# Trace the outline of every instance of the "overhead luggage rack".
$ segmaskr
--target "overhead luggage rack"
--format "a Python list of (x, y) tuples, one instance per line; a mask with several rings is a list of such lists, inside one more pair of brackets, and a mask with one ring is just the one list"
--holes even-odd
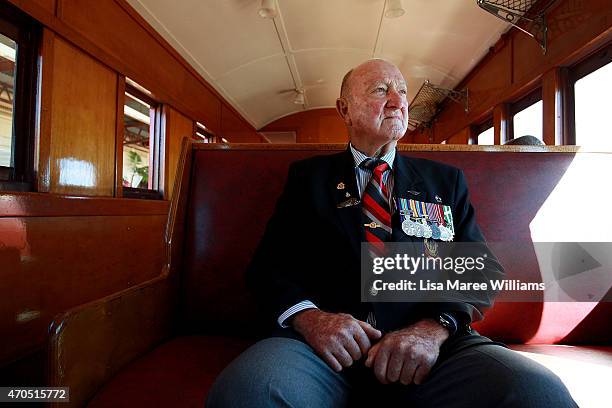
[(426, 80), (421, 87), (412, 101), (409, 106), (409, 129), (414, 130), (419, 127), (428, 127), (440, 110), (441, 103), (447, 98), (457, 103), (462, 104), (466, 113), (469, 111), (468, 96), (468, 88), (458, 91), (441, 87), (431, 83), (429, 80)]
[(547, 51), (547, 30), (546, 13), (557, 0), (548, 0), (543, 7), (537, 7), (537, 11), (532, 9), (535, 4), (541, 2), (538, 0), (477, 0), (478, 6), (499, 18), (511, 24), (518, 29), (535, 39), (540, 45), (545, 55)]

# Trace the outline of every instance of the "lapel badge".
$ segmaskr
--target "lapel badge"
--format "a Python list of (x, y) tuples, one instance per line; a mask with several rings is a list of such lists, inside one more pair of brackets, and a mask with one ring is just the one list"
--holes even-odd
[(345, 194), (345, 198), (346, 196), (347, 198), (351, 196), (349, 192), (346, 192)]
[(337, 189), (340, 190), (346, 189), (345, 188), (345, 184), (343, 182), (339, 182), (337, 185)]
[(412, 190), (408, 190), (407, 192), (412, 195), (417, 196), (421, 193), (420, 192)]
[(440, 196), (439, 195), (435, 195), (435, 200), (440, 203), (442, 202), (442, 200)]
[(349, 198), (349, 199), (342, 202), (337, 205), (337, 208), (344, 208), (354, 206), (359, 204), (360, 202), (358, 199), (354, 198)]

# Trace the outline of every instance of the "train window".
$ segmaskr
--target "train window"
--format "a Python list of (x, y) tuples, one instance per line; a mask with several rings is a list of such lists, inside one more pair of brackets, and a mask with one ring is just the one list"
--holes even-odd
[(194, 139), (199, 141), (203, 141), (206, 143), (213, 143), (214, 141), (214, 135), (208, 129), (205, 125), (199, 122), (196, 122), (195, 130)]
[(40, 28), (34, 21), (9, 5), (0, 2), (0, 190), (32, 190), (34, 182), (34, 152), (36, 104), (36, 88), (38, 72), (37, 59)]
[(494, 145), (494, 132), (493, 119), (491, 116), (488, 120), (473, 128), (473, 132), (474, 136), (470, 144), (485, 145)]
[(543, 141), (543, 113), (542, 92), (540, 87), (520, 100), (512, 104), (510, 108), (512, 120), (511, 121), (511, 130), (510, 134), (512, 139), (527, 135), (533, 136)]
[(612, 149), (612, 134), (607, 123), (609, 112), (609, 92), (612, 88), (612, 45), (610, 45), (572, 69), (570, 75), (571, 86), (570, 95), (573, 90), (574, 118), (574, 138), (573, 142), (577, 145), (595, 148)]
[(153, 99), (150, 93), (140, 86), (134, 86), (132, 81), (126, 80), (126, 87), (124, 107), (123, 165), (122, 174), (124, 196), (132, 198), (161, 198), (160, 188), (161, 184), (160, 177), (163, 165), (162, 145), (163, 131), (160, 125), (161, 117), (161, 105)]
[(15, 79), (15, 65), (16, 61), (17, 45), (15, 41), (8, 37), (0, 34), (0, 166), (7, 168), (12, 167), (13, 159), (13, 119), (14, 108), (13, 103), (14, 99)]

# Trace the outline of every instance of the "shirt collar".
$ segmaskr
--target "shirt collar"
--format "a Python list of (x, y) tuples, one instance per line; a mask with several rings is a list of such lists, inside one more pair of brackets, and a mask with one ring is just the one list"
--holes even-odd
[[(355, 162), (355, 167), (357, 167), (365, 160), (369, 158), (368, 156), (358, 150), (349, 142), (349, 146)], [(392, 149), (383, 156), (379, 158), (386, 162), (391, 170), (393, 169), (393, 164), (395, 156), (395, 149)]]

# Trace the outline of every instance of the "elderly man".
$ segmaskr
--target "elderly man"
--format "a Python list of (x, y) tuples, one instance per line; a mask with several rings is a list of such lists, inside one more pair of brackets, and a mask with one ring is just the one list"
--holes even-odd
[[(292, 164), (287, 183), (247, 273), (247, 280), (261, 301), (267, 315), (276, 327), (270, 336), (249, 348), (222, 372), (210, 392), (207, 405), (211, 407), (338, 407), (363, 404), (441, 407), (572, 407), (576, 405), (559, 379), (547, 369), (476, 333), (469, 326), (493, 300), (485, 296), (469, 302), (391, 303), (362, 302), (360, 282), (360, 242), (423, 242), (424, 238), (411, 235), (403, 229), (398, 203), (404, 200), (439, 204), (448, 210), (447, 227), (453, 229), (455, 241), (480, 243), (486, 249), (481, 231), (477, 225), (462, 172), (449, 166), (421, 159), (406, 158), (396, 153), (396, 143), (405, 134), (408, 119), (406, 82), (398, 68), (384, 60), (370, 60), (351, 70), (344, 78), (337, 108), (349, 131), (350, 145), (344, 153), (317, 157)], [(504, 273), (492, 254), (487, 260), (485, 275), (494, 280)]]

